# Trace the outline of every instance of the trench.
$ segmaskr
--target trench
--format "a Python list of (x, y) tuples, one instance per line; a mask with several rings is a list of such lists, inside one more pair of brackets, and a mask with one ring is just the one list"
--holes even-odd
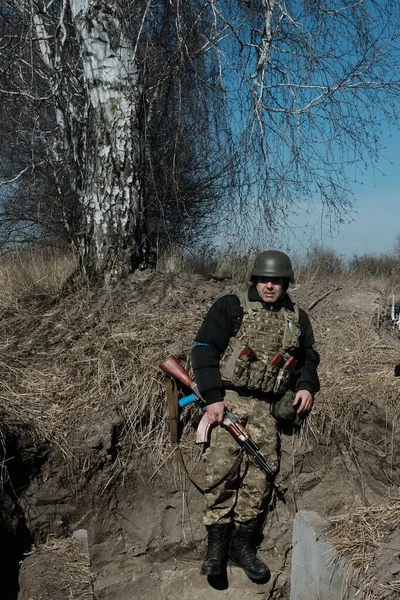
[(0, 587), (2, 600), (17, 600), (19, 589), (18, 580), (20, 563), (25, 553), (29, 551), (34, 541), (27, 525), (23, 511), (19, 503), (19, 498), (29, 483), (30, 479), (39, 469), (44, 459), (44, 455), (39, 456), (36, 448), (30, 451), (22, 447), (18, 439), (14, 437), (6, 442), (3, 449), (1, 465), (0, 512), (0, 550), (1, 578)]

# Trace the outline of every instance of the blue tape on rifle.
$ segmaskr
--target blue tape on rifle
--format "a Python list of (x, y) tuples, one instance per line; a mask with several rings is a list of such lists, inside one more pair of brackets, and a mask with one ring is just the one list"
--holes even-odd
[(196, 402), (197, 398), (195, 394), (193, 393), (191, 394), (178, 400), (178, 404), (181, 408), (185, 406), (194, 402)]

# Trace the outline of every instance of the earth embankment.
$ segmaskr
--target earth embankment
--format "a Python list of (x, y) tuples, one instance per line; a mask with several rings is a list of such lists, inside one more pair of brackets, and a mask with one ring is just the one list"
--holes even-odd
[[(259, 551), (273, 570), (270, 583), (256, 587), (237, 568), (228, 569), (227, 581), (214, 584), (198, 574), (205, 543), (205, 531), (201, 524), (202, 499), (170, 454), (168, 413), (159, 363), (173, 353), (187, 366), (191, 342), (209, 305), (218, 295), (245, 288), (228, 280), (210, 281), (196, 275), (147, 272), (134, 274), (130, 280), (111, 290), (98, 292), (85, 290), (59, 298), (30, 298), (2, 313), (0, 355), (4, 498), (3, 531), (8, 531), (15, 544), (14, 566), (22, 558), (18, 600), (84, 598), (89, 585), (99, 600), (214, 598), (289, 598), (292, 521), (297, 509), (309, 509), (333, 519), (345, 516), (361, 521), (363, 512), (396, 500), (400, 463), (398, 423), (400, 381), (393, 375), (399, 354), (399, 340), (383, 326), (377, 328), (377, 316), (386, 310), (386, 293), (381, 283), (341, 280), (301, 283), (293, 287), (292, 295), (310, 315), (321, 359), (321, 386), (312, 415), (299, 432), (281, 432), (282, 463), (278, 483), (285, 493), (285, 502), (275, 499), (267, 516)], [(364, 598), (382, 598), (394, 589), (395, 574), (365, 576), (366, 561), (357, 558), (355, 543), (361, 548), (362, 529), (353, 526), (346, 552), (368, 584)], [(201, 477), (201, 455), (194, 443), (196, 408), (184, 410), (182, 448), (189, 468)], [(394, 521), (385, 519), (367, 541), (370, 572), (380, 562), (387, 535), (393, 535)], [(75, 530), (86, 529), (89, 541), (90, 569), (68, 545)], [(7, 600), (17, 599), (16, 568), (11, 575)], [(76, 582), (86, 582), (82, 589)]]

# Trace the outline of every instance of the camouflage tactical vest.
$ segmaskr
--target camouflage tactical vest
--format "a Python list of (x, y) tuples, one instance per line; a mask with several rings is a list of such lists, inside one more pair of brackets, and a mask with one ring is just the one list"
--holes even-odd
[(289, 388), (291, 372), (269, 365), (268, 362), (275, 354), (280, 353), (286, 361), (294, 349), (298, 347), (300, 334), (298, 306), (294, 304), (294, 312), (284, 308), (277, 312), (269, 311), (263, 307), (262, 302), (253, 302), (249, 300), (246, 293), (237, 293), (238, 297), (244, 313), (242, 323), (236, 335), (230, 339), (228, 346), (220, 362), (220, 368), (222, 379), (230, 382), (234, 385), (262, 391), (266, 393), (272, 392), (281, 395)]

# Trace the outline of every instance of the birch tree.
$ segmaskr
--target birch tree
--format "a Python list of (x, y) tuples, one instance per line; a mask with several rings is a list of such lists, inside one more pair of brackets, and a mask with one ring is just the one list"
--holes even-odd
[(351, 181), (381, 155), (380, 132), (382, 121), (397, 123), (399, 84), (399, 32), (400, 6), (396, 0), (307, 0), (256, 0), (116, 1), (110, 4), (102, 0), (9, 0), (0, 4), (5, 31), (0, 48), (2, 111), (12, 116), (12, 127), (25, 145), (13, 158), (5, 147), (6, 184), (16, 192), (29, 188), (32, 208), (44, 187), (55, 192), (54, 214), (80, 252), (85, 271), (99, 280), (112, 281), (140, 265), (146, 264), (151, 236), (160, 236), (161, 229), (177, 240), (211, 227), (225, 215), (232, 232), (234, 216), (239, 227), (270, 234), (305, 202), (319, 202), (335, 220), (344, 219), (353, 202)]
[[(139, 181), (140, 155), (140, 143), (139, 114), (141, 97), (134, 45), (124, 32), (122, 8), (116, 3), (88, 0), (69, 0), (69, 7), (79, 63), (80, 82), (75, 77), (66, 82), (62, 64), (66, 61), (64, 47), (68, 34), (66, 22), (67, 4), (64, 0), (58, 14), (59, 19), (53, 35), (48, 31), (45, 15), (38, 9), (32, 15), (42, 60), (52, 80), (55, 113), (64, 149), (52, 148), (56, 160), (60, 161), (69, 155), (69, 163), (76, 166), (74, 184), (77, 189), (82, 217), (82, 230), (74, 233), (86, 269), (92, 274), (105, 274), (106, 281), (119, 277), (124, 270), (136, 267), (143, 258), (145, 248), (143, 202)], [(71, 91), (72, 79), (77, 93), (83, 93), (85, 100), (78, 114)]]
[(88, 264), (93, 265), (96, 272), (102, 270), (107, 262), (107, 273), (112, 276), (118, 273), (120, 266), (126, 267), (132, 260), (132, 266), (136, 266), (143, 255), (144, 214), (139, 179), (140, 153), (140, 132), (139, 128), (140, 92), (134, 45), (124, 33), (122, 22), (123, 16), (116, 3), (82, 0), (70, 0), (70, 9), (82, 60), (84, 84), (87, 96), (86, 111), (86, 147), (84, 155), (86, 160), (85, 177), (81, 195), (86, 224), (85, 232), (82, 237)]
[[(66, 1), (17, 3), (13, 0), (0, 5), (11, 35), (4, 40), (3, 56), (12, 69), (3, 74), (3, 96), (9, 104), (8, 114), (21, 112), (29, 123), (31, 134), (20, 135), (28, 150), (13, 157), (6, 184), (14, 186), (12, 200), (3, 202), (3, 232), (18, 226), (29, 233), (37, 216), (34, 205), (37, 194), (32, 198), (32, 177), (49, 185), (49, 171), (54, 174), (47, 193), (59, 199), (55, 211), (59, 223), (80, 253), (82, 266), (91, 277), (113, 281), (148, 261), (150, 241), (149, 233), (171, 241), (186, 237), (185, 229), (190, 219), (210, 213), (218, 193), (213, 184), (224, 170), (215, 163), (217, 132), (209, 117), (216, 95), (210, 86), (213, 75), (202, 58), (204, 20), (194, 29), (191, 5), (171, 6), (169, 2), (122, 2)], [(204, 132), (214, 132), (211, 150)], [(199, 218), (192, 229), (198, 231), (201, 223)], [(197, 68), (202, 68), (203, 81), (198, 75)], [(23, 104), (27, 99), (31, 110)]]
[[(43, 161), (56, 172), (67, 171), (69, 183), (76, 197), (75, 212), (79, 213), (78, 220), (64, 213), (64, 224), (70, 230), (71, 237), (80, 252), (82, 264), (89, 274), (110, 279), (135, 266), (144, 258), (144, 223), (143, 204), (139, 181), (140, 133), (138, 123), (141, 97), (134, 46), (125, 34), (122, 24), (122, 13), (119, 4), (87, 0), (63, 0), (63, 2), (27, 2), (20, 5), (10, 3), (5, 13), (11, 21), (19, 21), (19, 28), (27, 27), (31, 48), (24, 46), (22, 52), (16, 51), (18, 62), (12, 66), (20, 71), (11, 74), (11, 84), (6, 93), (33, 99), (35, 108), (46, 103), (54, 109), (49, 121), (57, 135), (48, 135), (43, 119), (38, 125), (32, 149), (44, 144)], [(22, 171), (8, 182), (14, 183), (23, 175)], [(38, 169), (33, 159), (31, 169)], [(38, 94), (38, 86), (44, 91), (42, 95)]]

